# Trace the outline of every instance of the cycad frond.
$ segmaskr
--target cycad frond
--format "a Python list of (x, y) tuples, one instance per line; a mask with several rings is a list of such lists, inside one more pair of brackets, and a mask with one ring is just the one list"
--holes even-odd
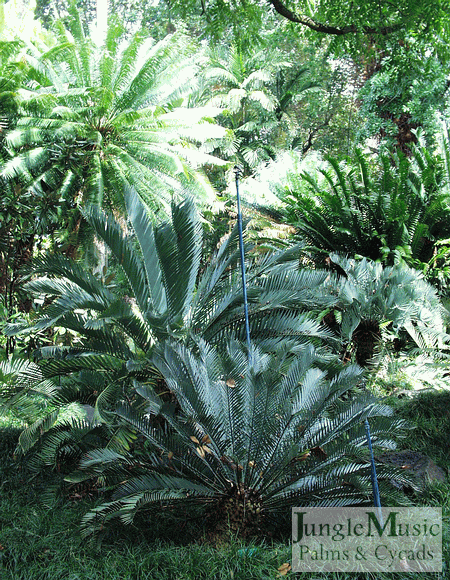
[(364, 341), (368, 343), (367, 356), (363, 355), (358, 362), (364, 365), (374, 356), (373, 346), (382, 341), (382, 328), (387, 327), (396, 334), (406, 330), (414, 342), (421, 348), (443, 348), (448, 344), (449, 338), (445, 328), (446, 313), (435, 290), (418, 272), (400, 264), (390, 267), (384, 267), (380, 264), (364, 259), (359, 261), (332, 254), (331, 258), (345, 273), (346, 277), (338, 282), (342, 313), (340, 330), (343, 338), (347, 341), (353, 340), (357, 345)]
[[(196, 168), (182, 152), (195, 148), (200, 163), (205, 161), (198, 146), (210, 139), (223, 136), (210, 119), (219, 112), (202, 115), (202, 121), (192, 121), (186, 114), (166, 119), (165, 113), (180, 106), (196, 67), (191, 60), (193, 49), (192, 42), (184, 34), (176, 34), (156, 43), (139, 32), (125, 43), (126, 30), (111, 20), (105, 46), (97, 46), (85, 36), (77, 11), (71, 7), (67, 27), (61, 21), (56, 24), (59, 43), (41, 55), (29, 55), (29, 64), (38, 82), (21, 101), (22, 115), (17, 127), (8, 133), (7, 140), (13, 157), (2, 167), (2, 175), (8, 179), (19, 179), (25, 188), (37, 189), (41, 182), (52, 183), (52, 190), (63, 190), (71, 173), (77, 175), (78, 180), (70, 201), (82, 199), (86, 202), (111, 204), (117, 201), (124, 207), (120, 194), (127, 182), (132, 183), (140, 196), (153, 205), (155, 212), (168, 210), (172, 193), (189, 185), (194, 196), (209, 199), (213, 192), (205, 176), (197, 177)], [(193, 138), (194, 128), (195, 124), (200, 128)], [(167, 191), (166, 199), (162, 199), (161, 191)], [(208, 163), (215, 161), (209, 154)]]
[(7, 409), (11, 411), (27, 423), (34, 422), (39, 416), (45, 408), (48, 402), (56, 395), (58, 390), (55, 384), (50, 380), (46, 379), (42, 371), (35, 363), (25, 360), (13, 359), (0, 362), (0, 409)]
[(117, 222), (112, 216), (108, 216), (102, 212), (97, 206), (90, 206), (86, 211), (86, 216), (96, 233), (105, 243), (117, 259), (118, 263), (124, 271), (127, 277), (141, 311), (145, 312), (149, 306), (150, 294), (149, 296), (146, 274), (141, 261), (132, 246), (130, 240)]
[(185, 201), (180, 205), (172, 207), (172, 225), (167, 224), (157, 227), (154, 232), (155, 244), (158, 253), (159, 263), (166, 291), (166, 297), (169, 313), (174, 320), (178, 317), (185, 317), (190, 306), (195, 285), (201, 256), (201, 225), (197, 215), (195, 206), (192, 201)]
[[(361, 399), (354, 393), (347, 402), (341, 397), (361, 379), (361, 369), (349, 366), (331, 381), (316, 365), (317, 358), (313, 348), (305, 348), (301, 358), (289, 358), (266, 354), (252, 348), (252, 363), (248, 366), (247, 354), (238, 343), (229, 343), (222, 357), (206, 343), (198, 342), (198, 357), (189, 349), (177, 343), (166, 344), (155, 350), (153, 362), (177, 397), (181, 409), (175, 414), (162, 405), (157, 412), (168, 421), (169, 433), (152, 425), (152, 419), (126, 404), (115, 410), (117, 414), (141, 433), (149, 443), (149, 451), (126, 481), (116, 488), (114, 500), (92, 511), (85, 519), (85, 533), (89, 533), (113, 516), (130, 523), (138, 509), (150, 508), (160, 502), (170, 507), (184, 492), (191, 501), (203, 504), (208, 520), (216, 522), (217, 529), (221, 530), (229, 517), (236, 522), (235, 529), (244, 535), (259, 528), (265, 517), (293, 505), (347, 505), (367, 502), (370, 491), (370, 471), (365, 451), (364, 419), (369, 416), (373, 427), (374, 445), (393, 446), (393, 436), (405, 423), (393, 417), (391, 409), (379, 404), (367, 393)], [(89, 473), (108, 471), (111, 462), (119, 465), (128, 459), (106, 452), (104, 462), (100, 451), (93, 464), (90, 454), (83, 459), (82, 468)], [(247, 502), (242, 512), (239, 506), (240, 497)]]
[(328, 168), (318, 170), (318, 175), (302, 174), (302, 178), (308, 185), (308, 194), (298, 193), (286, 199), (288, 211), (296, 210), (298, 217), (295, 224), (300, 234), (312, 248), (364, 256), (375, 260), (381, 259), (391, 264), (400, 259), (412, 264), (412, 259), (428, 261), (434, 240), (438, 237), (446, 237), (447, 230), (443, 220), (431, 217), (436, 209), (440, 207), (441, 217), (449, 214), (448, 200), (442, 186), (440, 158), (431, 156), (425, 149), (418, 147), (414, 150), (412, 160), (400, 155), (392, 157), (380, 153), (376, 167), (372, 167), (367, 156), (360, 151), (356, 151), (354, 157), (341, 162), (335, 158), (327, 157)]

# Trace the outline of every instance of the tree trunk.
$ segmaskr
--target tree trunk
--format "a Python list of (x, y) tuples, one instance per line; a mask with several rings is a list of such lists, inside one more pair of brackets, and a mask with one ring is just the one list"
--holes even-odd
[(354, 332), (352, 338), (356, 348), (356, 361), (360, 366), (365, 367), (370, 362), (374, 355), (376, 346), (381, 342), (381, 331), (378, 320), (372, 319), (363, 319)]
[[(411, 157), (411, 144), (417, 143), (417, 139), (413, 131), (420, 126), (416, 123), (412, 123), (410, 113), (403, 113), (396, 115), (389, 110), (390, 99), (384, 98), (378, 100), (376, 103), (378, 109), (377, 114), (382, 119), (390, 121), (396, 126), (397, 131), (394, 136), (395, 142), (394, 146), (396, 150), (400, 150), (405, 156)], [(369, 38), (369, 42), (370, 56), (365, 58), (363, 62), (363, 84), (372, 78), (372, 77), (383, 69), (383, 60), (386, 56), (386, 50), (378, 45), (374, 38)], [(381, 138), (386, 137), (386, 133), (382, 128), (379, 134)]]

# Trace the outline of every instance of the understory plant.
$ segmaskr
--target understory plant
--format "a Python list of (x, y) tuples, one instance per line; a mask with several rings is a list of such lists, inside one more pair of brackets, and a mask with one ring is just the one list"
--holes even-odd
[[(60, 255), (49, 255), (35, 259), (27, 290), (49, 305), (36, 316), (34, 325), (11, 324), (6, 331), (10, 335), (26, 335), (58, 328), (69, 330), (74, 338), (71, 345), (59, 344), (36, 349), (34, 357), (44, 377), (57, 380), (59, 388), (52, 398), (53, 411), (28, 427), (19, 441), (25, 452), (39, 442), (44, 464), (58, 466), (68, 454), (75, 460), (86, 447), (70, 440), (70, 433), (80, 433), (76, 440), (81, 441), (83, 430), (99, 432), (98, 423), (110, 424), (112, 411), (117, 403), (133, 398), (136, 385), (151, 381), (161, 393), (166, 390), (163, 378), (152, 363), (152, 353), (155, 346), (171, 338), (194, 349), (198, 339), (204, 339), (218, 347), (229, 338), (244, 339), (241, 277), (238, 268), (237, 228), (235, 228), (212, 257), (203, 257), (202, 222), (193, 202), (188, 199), (172, 206), (171, 220), (154, 226), (144, 204), (133, 189), (125, 191), (128, 213), (127, 226), (93, 206), (86, 211), (86, 218), (98, 238), (103, 241), (125, 276), (125, 285), (118, 285), (113, 278), (97, 277), (70, 258)], [(262, 349), (270, 350), (282, 343), (284, 348), (293, 352), (312, 340), (317, 342), (317, 347), (331, 339), (331, 334), (309, 310), (320, 310), (336, 303), (336, 297), (326, 292), (324, 282), (329, 276), (327, 271), (298, 270), (298, 249), (291, 248), (249, 259), (247, 267), (250, 331)], [(321, 351), (326, 365), (332, 358), (329, 352)], [(120, 433), (129, 440), (129, 430), (120, 428)], [(77, 410), (72, 418), (67, 409)], [(80, 418), (80, 404), (86, 415)]]
[(377, 159), (357, 150), (352, 158), (341, 160), (327, 156), (328, 167), (319, 168), (317, 172), (303, 172), (301, 176), (307, 189), (292, 190), (279, 196), (285, 204), (283, 214), (288, 223), (296, 227), (299, 235), (316, 251), (325, 255), (330, 252), (363, 256), (375, 260), (381, 260), (389, 265), (403, 261), (412, 266), (412, 260), (425, 263), (431, 258), (435, 241), (449, 236), (450, 207), (445, 177), (443, 157), (432, 153), (423, 146), (418, 146), (412, 151), (412, 160), (400, 153), (396, 155), (380, 154)]
[(402, 264), (386, 267), (380, 263), (364, 258), (360, 260), (352, 259), (332, 253), (329, 258), (330, 267), (340, 273), (337, 285), (339, 296), (339, 306), (325, 311), (324, 321), (340, 338), (347, 351), (346, 356), (354, 352), (356, 360), (361, 366), (365, 366), (373, 360), (374, 355), (388, 345), (393, 346), (398, 351), (405, 347), (408, 341), (423, 351), (437, 351), (446, 348), (449, 337), (446, 331), (446, 322), (448, 315), (440, 300), (435, 288), (425, 280), (421, 273)]
[[(366, 504), (371, 501), (370, 471), (363, 420), (370, 419), (374, 447), (392, 448), (404, 425), (403, 421), (393, 417), (391, 408), (380, 403), (367, 392), (354, 392), (362, 377), (362, 369), (354, 364), (331, 377), (318, 366), (319, 358), (312, 345), (305, 345), (295, 357), (284, 351), (268, 354), (253, 346), (249, 352), (234, 340), (220, 353), (202, 340), (197, 343), (197, 353), (177, 342), (169, 341), (155, 348), (152, 361), (164, 378), (177, 403), (176, 407), (165, 403), (148, 383), (136, 388), (137, 401), (120, 403), (113, 413), (137, 432), (141, 446), (138, 454), (111, 446), (89, 452), (82, 459), (79, 470), (66, 478), (69, 482), (91, 481), (114, 491), (110, 500), (94, 508), (83, 518), (82, 527), (85, 535), (99, 531), (110, 519), (119, 518), (125, 524), (131, 523), (139, 512), (149, 519), (164, 510), (200, 506), (208, 530), (214, 535), (230, 532), (243, 536), (256, 533), (266, 533), (281, 523), (288, 525), (291, 506), (335, 506)], [(379, 474), (383, 498), (396, 494), (384, 479), (394, 476), (394, 471), (380, 466)], [(405, 481), (401, 475), (395, 474), (395, 478)]]
[(13, 358), (8, 360), (0, 361), (0, 411), (5, 412), (12, 411), (16, 418), (29, 424), (37, 420), (45, 414), (48, 403), (56, 393), (57, 388), (53, 381), (45, 379), (38, 365), (25, 359)]
[[(222, 336), (243, 338), (242, 283), (239, 267), (238, 234), (236, 227), (212, 256), (203, 256), (202, 223), (193, 201), (189, 199), (172, 204), (171, 220), (154, 225), (147, 209), (133, 189), (126, 188), (128, 220), (126, 225), (91, 205), (84, 213), (96, 236), (104, 243), (126, 278), (126, 288), (119, 287), (112, 276), (105, 279), (94, 275), (73, 260), (62, 255), (49, 255), (36, 258), (30, 271), (31, 280), (25, 286), (26, 290), (41, 298), (47, 296), (51, 303), (37, 318), (34, 325), (11, 324), (5, 331), (8, 335), (30, 333), (56, 326), (66, 328), (80, 335), (79, 346), (42, 348), (37, 351), (38, 358), (66, 359), (67, 369), (77, 361), (81, 368), (96, 368), (100, 365), (89, 366), (89, 357), (103, 354), (117, 359), (117, 364), (142, 358), (154, 343), (173, 336), (186, 343), (194, 336), (201, 336), (209, 341), (220, 342)], [(330, 277), (325, 270), (298, 270), (299, 247), (294, 246), (280, 251), (273, 251), (250, 257), (247, 266), (248, 295), (252, 336), (259, 339), (278, 336), (327, 338), (327, 334), (306, 312), (334, 304), (337, 299), (328, 292), (325, 283)], [(57, 373), (62, 374), (64, 365), (60, 364)], [(249, 254), (252, 249), (248, 244), (245, 249)]]
[[(247, 264), (250, 332), (255, 344), (249, 350), (240, 343), (245, 339), (241, 276), (238, 267), (237, 230), (233, 231), (209, 261), (202, 256), (202, 223), (191, 200), (172, 205), (171, 220), (154, 226), (139, 196), (131, 189), (125, 192), (128, 214), (126, 227), (94, 206), (85, 211), (88, 222), (127, 276), (125, 288), (88, 272), (79, 264), (61, 255), (36, 259), (27, 289), (48, 302), (32, 328), (10, 325), (10, 334), (61, 327), (76, 333), (77, 343), (38, 348), (34, 355), (43, 376), (59, 382), (51, 402), (56, 408), (26, 429), (19, 440), (23, 451), (37, 448), (35, 467), (52, 466), (66, 485), (76, 486), (83, 482), (91, 489), (114, 493), (82, 520), (85, 533), (91, 534), (117, 515), (127, 524), (139, 513), (182, 505), (202, 510), (212, 533), (222, 534), (229, 529), (244, 536), (261, 532), (286, 516), (291, 505), (342, 505), (366, 503), (370, 497), (370, 474), (363, 421), (369, 416), (375, 446), (392, 447), (402, 422), (361, 388), (361, 367), (338, 365), (332, 333), (319, 324), (320, 313), (352, 302), (352, 284), (328, 271), (298, 269), (298, 247), (249, 257)], [(381, 480), (396, 475), (386, 467), (379, 467)]]

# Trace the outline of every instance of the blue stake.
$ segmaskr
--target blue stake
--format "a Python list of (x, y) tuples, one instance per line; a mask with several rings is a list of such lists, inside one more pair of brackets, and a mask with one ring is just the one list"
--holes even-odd
[(380, 526), (383, 524), (380, 495), (378, 485), (375, 462), (372, 445), (370, 429), (369, 422), (367, 418), (365, 420), (365, 428), (367, 441), (370, 454), (371, 466), (371, 480), (373, 492), (374, 502), (375, 507), (379, 508), (378, 513)]
[[(249, 323), (248, 311), (247, 292), (246, 284), (245, 261), (243, 235), (242, 216), (240, 203), (239, 184), (239, 167), (235, 166), (234, 170), (235, 175), (237, 202), (238, 229), (241, 266), (241, 270), (243, 289), (243, 293), (245, 322), (246, 336), (248, 351), (249, 362), (251, 362), (251, 347)], [(365, 424), (366, 435), (371, 459), (371, 478), (374, 501), (374, 506), (379, 508), (379, 519), (381, 525), (382, 523), (381, 502), (380, 497), (374, 457), (371, 439), (370, 428), (368, 420), (366, 417)]]
[(245, 262), (244, 248), (243, 235), (242, 216), (240, 203), (239, 186), (239, 177), (240, 169), (236, 165), (234, 169), (235, 175), (237, 202), (238, 230), (239, 238), (239, 243), (241, 266), (241, 270), (243, 290), (244, 311), (245, 319), (246, 340), (247, 342), (248, 354), (249, 362), (251, 362), (251, 347), (249, 323), (247, 293), (246, 283)]

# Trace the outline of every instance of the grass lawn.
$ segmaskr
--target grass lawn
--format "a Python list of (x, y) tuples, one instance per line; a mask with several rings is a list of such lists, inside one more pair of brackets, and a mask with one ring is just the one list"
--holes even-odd
[[(180, 519), (141, 522), (136, 526), (125, 528), (110, 528), (101, 541), (87, 541), (81, 538), (78, 531), (78, 521), (95, 499), (75, 498), (46, 507), (41, 500), (52, 475), (33, 478), (23, 465), (13, 459), (13, 453), (21, 425), (10, 416), (3, 416), (0, 420), (0, 580), (188, 580), (214, 579), (249, 580), (273, 579), (281, 576), (282, 566), (292, 560), (288, 536), (285, 542), (256, 542), (244, 544), (236, 540), (217, 545), (202, 541), (201, 524), (191, 525)], [(411, 399), (390, 399), (398, 413), (414, 421), (418, 427), (401, 446), (425, 453), (449, 473), (450, 467), (450, 392), (431, 392), (415, 396)], [(300, 574), (295, 577), (313, 580), (331, 579), (342, 580), (404, 578), (450, 579), (449, 554), (450, 485), (449, 481), (430, 487), (413, 499), (417, 505), (442, 506), (446, 525), (444, 537), (444, 574)], [(285, 577), (295, 576), (290, 572)]]

